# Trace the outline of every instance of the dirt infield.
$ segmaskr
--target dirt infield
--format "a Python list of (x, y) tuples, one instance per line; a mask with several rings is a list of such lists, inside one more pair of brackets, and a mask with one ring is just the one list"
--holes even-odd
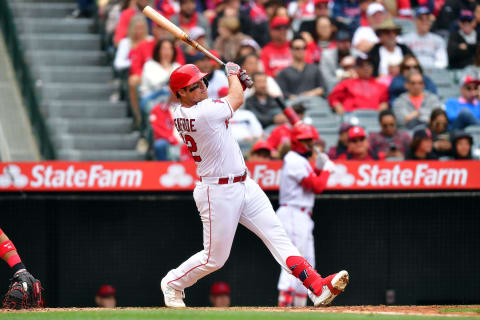
[[(254, 311), (277, 312), (311, 312), (334, 313), (348, 313), (371, 314), (398, 315), (452, 316), (475, 316), (480, 317), (480, 305), (458, 305), (410, 306), (388, 306), (381, 305), (377, 306), (334, 306), (323, 308), (306, 307), (304, 308), (290, 308), (268, 307), (242, 307), (220, 308), (186, 308), (185, 310), (232, 311)], [(146, 310), (163, 309), (158, 307), (146, 308), (136, 308), (130, 307), (124, 308), (120, 307), (115, 309), (89, 308), (49, 308), (30, 310), (10, 310), (0, 309), (0, 313), (18, 313), (34, 311), (37, 312), (51, 312), (74, 311), (94, 311), (117, 310)]]

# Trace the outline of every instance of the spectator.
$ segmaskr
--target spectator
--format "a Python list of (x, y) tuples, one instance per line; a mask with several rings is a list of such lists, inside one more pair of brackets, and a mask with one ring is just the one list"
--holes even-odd
[(358, 160), (363, 161), (380, 160), (384, 160), (385, 156), (381, 153), (378, 154), (372, 151), (369, 147), (369, 142), (366, 138), (366, 134), (364, 129), (355, 125), (348, 130), (347, 151), (341, 154), (336, 158), (339, 160)]
[(419, 129), (414, 132), (413, 138), (405, 158), (407, 160), (435, 160), (439, 158), (433, 151), (432, 135), (429, 129)]
[(401, 41), (411, 49), (420, 62), (421, 66), (428, 69), (439, 68), (447, 68), (448, 60), (445, 40), (436, 34), (430, 32), (432, 24), (431, 11), (426, 7), (419, 7), (416, 11), (416, 16), (415, 20), (416, 26), (416, 31), (405, 35), (401, 37)]
[(379, 38), (379, 43), (375, 44), (369, 53), (369, 55), (373, 62), (374, 68), (374, 76), (376, 76), (388, 74), (388, 69), (387, 62), (390, 57), (400, 57), (401, 59), (408, 54), (412, 54), (411, 50), (406, 46), (397, 42), (396, 38), (401, 33), (401, 28), (394, 23), (392, 19), (386, 19), (374, 30)]
[(309, 97), (322, 96), (325, 91), (325, 83), (319, 69), (313, 65), (305, 63), (306, 41), (302, 38), (299, 37), (292, 40), (290, 44), (290, 48), (292, 52), (293, 60), (292, 64), (288, 67), (280, 71), (277, 75), (276, 80), (280, 87), (283, 93), (283, 95), (289, 99), (294, 99), (298, 96), (307, 96)]
[(387, 14), (385, 10), (384, 6), (377, 2), (373, 2), (368, 5), (366, 13), (368, 24), (368, 26), (361, 26), (355, 31), (352, 42), (353, 47), (360, 51), (364, 53), (368, 53), (379, 40), (375, 32), (376, 28), (378, 28), (383, 21), (387, 18)]
[(411, 71), (408, 75), (406, 84), (407, 92), (402, 94), (399, 98), (396, 99), (393, 105), (393, 110), (398, 121), (398, 125), (405, 128), (412, 129), (419, 125), (428, 123), (432, 110), (441, 106), (441, 104), (437, 96), (428, 92), (424, 91), (424, 83), (422, 74), (417, 71)]
[(357, 29), (361, 24), (360, 19), (361, 21), (362, 13), (360, 6), (362, 2), (365, 2), (365, 0), (335, 0), (333, 5), (332, 14), (333, 19), (342, 24), (348, 26), (349, 30), (353, 33), (353, 31)]
[(156, 98), (161, 94), (169, 95), (170, 92), (167, 87), (170, 75), (173, 71), (180, 66), (176, 61), (176, 51), (174, 46), (174, 42), (168, 39), (164, 39), (157, 42), (154, 48), (154, 52), (152, 58), (145, 63), (144, 67), (140, 89), (142, 100), (140, 105), (143, 112), (148, 114), (149, 110), (145, 110), (146, 104), (150, 101)]
[(200, 71), (209, 74), (205, 77), (208, 81), (208, 94), (210, 98), (216, 99), (220, 97), (222, 91), (226, 89), (228, 90), (228, 80), (223, 70), (215, 70), (211, 60), (207, 56), (202, 53), (198, 52), (196, 56), (192, 57), (192, 63), (196, 65), (200, 70)]
[(282, 124), (288, 121), (280, 108), (277, 103), (272, 97), (268, 95), (267, 90), (267, 76), (263, 73), (257, 72), (252, 75), (252, 79), (254, 82), (254, 88), (255, 92), (254, 95), (248, 98), (245, 103), (245, 108), (253, 112), (264, 128), (272, 124)]
[(388, 73), (387, 75), (379, 76), (377, 79), (378, 82), (388, 87), (390, 86), (394, 78), (398, 76), (400, 73), (400, 66), (402, 62), (400, 58), (395, 56), (391, 56), (388, 60), (387, 63), (388, 69)]
[(256, 40), (260, 46), (264, 46), (269, 40), (269, 23), (268, 25), (269, 17), (266, 10), (267, 3), (271, 5), (272, 1), (266, 0), (256, 0), (250, 2), (250, 6), (251, 7), (247, 8), (248, 17), (251, 22), (251, 26), (249, 35)]
[(215, 40), (214, 48), (225, 61), (233, 61), (236, 57), (242, 41), (247, 39), (251, 39), (250, 37), (240, 32), (240, 28), (239, 19), (236, 17), (229, 17), (225, 16), (219, 20), (218, 27), (219, 36)]
[(249, 154), (248, 161), (253, 161), (251, 162), (260, 161), (268, 161), (272, 160), (272, 147), (265, 141), (257, 141), (253, 146)]
[(155, 155), (155, 159), (159, 161), (164, 161), (168, 160), (168, 150), (171, 145), (177, 145), (179, 141), (175, 136), (174, 131), (174, 127), (173, 118), (170, 110), (170, 106), (169, 102), (165, 102), (156, 105), (152, 110), (149, 117), (150, 124), (152, 128), (153, 134), (154, 142), (153, 146)]
[(263, 129), (261, 124), (258, 120), (254, 113), (249, 110), (246, 110), (243, 106), (235, 112), (233, 116), (229, 121), (229, 125), (231, 128), (232, 134), (236, 140), (240, 143), (245, 142), (254, 142), (263, 137)]
[[(120, 41), (126, 37), (129, 29), (130, 23), (131, 18), (138, 12), (136, 6), (138, 0), (129, 0), (122, 2), (122, 9), (118, 23), (116, 27), (114, 37), (113, 39), (115, 48), (119, 46)], [(139, 0), (142, 1), (144, 0)]]
[[(196, 27), (191, 28), (189, 34), (189, 35), (191, 39), (196, 41), (201, 45), (206, 48), (208, 48), (209, 47), (207, 42), (206, 33), (205, 29), (199, 26), (194, 26)], [(186, 63), (193, 63), (192, 60), (198, 53), (198, 50), (197, 50), (190, 46), (186, 46), (183, 48), (184, 52)]]
[(180, 11), (177, 15), (172, 16), (171, 21), (176, 25), (186, 32), (189, 33), (192, 28), (196, 26), (203, 28), (206, 32), (207, 43), (210, 44), (210, 25), (204, 16), (196, 11), (196, 4), (195, 0), (180, 0)]
[(473, 139), (471, 135), (465, 132), (459, 131), (452, 134), (452, 146), (453, 144), (452, 152), (452, 156), (453, 160), (477, 160), (472, 154)]
[(448, 42), (448, 49), (449, 67), (452, 69), (461, 69), (474, 63), (476, 48), (479, 41), (479, 37), (475, 29), (475, 25), (474, 16), (472, 12), (468, 10), (462, 10), (458, 20), (459, 30), (451, 32)]
[[(299, 31), (300, 35), (303, 32), (307, 32), (311, 35), (315, 34), (316, 30), (316, 22), (319, 17), (330, 17), (329, 8), (329, 0), (313, 0), (314, 8), (314, 17), (309, 19), (301, 19), (303, 20), (300, 25), (298, 33)], [(339, 24), (335, 21), (333, 21), (334, 24), (337, 30), (344, 24)]]
[(358, 109), (371, 109), (380, 111), (388, 108), (388, 96), (387, 87), (377, 82), (372, 75), (373, 71), (372, 61), (369, 58), (361, 57), (356, 58), (356, 73), (358, 74), (358, 78), (346, 79), (337, 84), (329, 95), (328, 100), (334, 111), (338, 114), (342, 114), (346, 112), (351, 112)]
[(358, 78), (358, 75), (356, 71), (356, 60), (354, 57), (350, 56), (346, 56), (341, 60), (340, 64), (340, 68), (338, 69), (336, 73), (336, 77), (338, 81), (339, 82), (345, 79)]
[(332, 146), (328, 152), (328, 155), (331, 160), (333, 160), (337, 159), (340, 155), (346, 153), (347, 150), (348, 134), (349, 129), (353, 127), (353, 125), (347, 122), (343, 122), (339, 129), (339, 134), (337, 144), (336, 146)]
[(218, 12), (216, 16), (212, 21), (211, 34), (211, 39), (215, 39), (219, 36), (218, 29), (218, 25), (220, 20), (225, 17), (235, 17), (239, 19), (240, 23), (240, 31), (245, 34), (250, 35), (252, 31), (252, 23), (248, 11), (241, 7), (241, 0), (226, 0), (224, 1), (217, 1), (218, 5)]
[[(466, 67), (463, 71), (464, 76), (465, 75), (469, 75), (476, 79), (480, 79), (480, 45), (478, 45), (476, 51), (474, 64)], [(478, 7), (480, 8), (480, 4)]]
[[(284, 124), (276, 126), (270, 134), (267, 140), (268, 144), (272, 147), (272, 156), (275, 158), (283, 158), (279, 155), (283, 155), (287, 153), (290, 146), (291, 135), (292, 125), (288, 122), (284, 123)], [(304, 119), (304, 115), (306, 110), (302, 103), (298, 103), (291, 106), (300, 119)]]
[(214, 282), (210, 289), (210, 303), (212, 307), (226, 308), (230, 306), (231, 302), (230, 296), (231, 294), (231, 290), (229, 285), (225, 282)]
[(437, 89), (434, 83), (430, 78), (423, 74), (423, 70), (415, 56), (411, 55), (406, 55), (403, 59), (403, 61), (400, 66), (400, 74), (394, 77), (389, 87), (390, 105), (393, 105), (394, 101), (398, 97), (403, 93), (407, 91), (406, 86), (406, 77), (411, 71), (416, 70), (420, 72), (423, 76), (424, 85), (426, 90), (434, 94), (437, 94)]
[(110, 285), (102, 285), (99, 289), (95, 297), (95, 302), (97, 307), (104, 308), (115, 308), (117, 303), (116, 300), (116, 291), (114, 287)]
[(272, 40), (263, 48), (261, 55), (261, 60), (264, 65), (265, 73), (270, 76), (275, 77), (279, 71), (289, 66), (292, 62), (292, 56), (289, 43), (287, 39), (287, 31), (289, 26), (289, 22), (288, 18), (282, 17), (274, 17), (270, 23), (270, 35)]
[(238, 50), (237, 55), (235, 60), (238, 61), (245, 56), (250, 54), (254, 54), (258, 56), (261, 51), (261, 49), (259, 45), (255, 40), (246, 38), (248, 39), (241, 40), (240, 46)]
[[(321, 59), (320, 60), (320, 69), (323, 77), (326, 82), (327, 91), (330, 91), (338, 82), (344, 78), (338, 79), (337, 76), (338, 70), (342, 69), (341, 62), (343, 58), (352, 55), (351, 43), (351, 39), (350, 35), (347, 31), (343, 30), (339, 30), (336, 34), (335, 38), (336, 40), (336, 48), (327, 49), (323, 50)], [(353, 63), (349, 64), (354, 69), (355, 63), (352, 57)]]
[(432, 134), (433, 148), (434, 152), (439, 156), (447, 156), (450, 154), (452, 147), (450, 134), (448, 130), (448, 119), (446, 114), (444, 110), (439, 108), (433, 110), (430, 117), (429, 128)]
[(456, 130), (460, 129), (461, 130), (470, 125), (475, 125), (480, 124), (480, 103), (478, 97), (478, 89), (480, 82), (480, 80), (474, 78), (470, 76), (466, 76), (462, 82), (461, 91), (461, 96), (458, 98), (449, 98), (445, 103), (445, 108), (449, 121), (452, 125), (452, 129)]
[(381, 131), (377, 133), (372, 132), (369, 136), (369, 143), (373, 151), (377, 153), (381, 153), (385, 154), (386, 158), (404, 159), (406, 153), (408, 149), (411, 139), (407, 132), (397, 129), (397, 122), (394, 113), (390, 110), (385, 110), (379, 113), (379, 120), (381, 128)]
[(437, 32), (446, 33), (451, 29), (453, 21), (457, 20), (460, 15), (462, 10), (468, 10), (474, 12), (477, 1), (475, 0), (446, 0), (444, 5), (441, 9), (435, 22), (434, 28)]
[[(242, 69), (246, 70), (246, 73), (251, 77), (255, 73), (260, 72), (261, 63), (258, 57), (254, 52), (243, 57), (239, 60), (239, 64)], [(269, 96), (276, 97), (282, 96), (282, 91), (274, 78), (270, 76), (267, 76), (267, 93)], [(244, 98), (246, 99), (254, 94), (254, 88), (247, 88), (244, 92)]]
[(310, 63), (317, 63), (320, 61), (321, 55), (324, 49), (331, 49), (336, 47), (336, 45), (334, 37), (336, 30), (332, 23), (330, 18), (325, 16), (316, 18), (315, 25), (316, 27), (314, 35), (307, 32), (302, 32), (301, 34), (302, 38), (306, 41), (307, 45), (306, 57), (306, 61)]
[[(412, 17), (412, 7), (417, 7), (422, 3), (429, 2), (433, 2), (433, 0), (418, 0), (420, 1), (412, 0), (383, 0), (379, 2), (381, 2), (385, 7), (388, 13), (393, 17), (397, 17), (405, 19), (408, 19)], [(445, 1), (441, 0), (439, 1)]]

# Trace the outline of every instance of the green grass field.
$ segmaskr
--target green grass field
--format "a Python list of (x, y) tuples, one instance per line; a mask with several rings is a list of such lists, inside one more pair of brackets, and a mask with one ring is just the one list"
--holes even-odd
[[(234, 320), (239, 319), (282, 320), (301, 320), (305, 319), (338, 320), (430, 320), (448, 319), (444, 316), (430, 316), (393, 315), (338, 313), (331, 313), (308, 310), (304, 312), (296, 310), (289, 311), (283, 310), (275, 312), (232, 310), (206, 310), (198, 309), (176, 310), (160, 308), (159, 309), (135, 310), (89, 310), (73, 311), (7, 312), (0, 312), (0, 320), (80, 320), (98, 320), (102, 319), (115, 320), (158, 320), (167, 319), (171, 320), (182, 319), (195, 319), (203, 320), (230, 319)], [(479, 320), (479, 317), (467, 317), (463, 316), (459, 319), (466, 320)], [(459, 310), (450, 310), (446, 312), (459, 312)]]

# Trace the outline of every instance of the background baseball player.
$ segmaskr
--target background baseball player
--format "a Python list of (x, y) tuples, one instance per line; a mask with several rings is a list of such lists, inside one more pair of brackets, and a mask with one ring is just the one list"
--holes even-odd
[[(194, 284), (201, 278), (223, 266), (229, 256), (233, 239), (239, 222), (261, 238), (279, 264), (300, 279), (306, 287), (312, 291), (311, 297), (315, 306), (328, 304), (344, 289), (348, 282), (348, 273), (343, 271), (323, 279), (300, 254), (288, 237), (274, 211), (269, 200), (258, 184), (247, 176), (245, 163), (240, 149), (231, 132), (228, 121), (243, 103), (243, 90), (251, 80), (238, 65), (228, 62), (225, 67), (229, 83), (228, 95), (220, 99), (208, 99), (206, 74), (201, 72), (196, 66), (187, 64), (174, 70), (170, 77), (170, 87), (181, 103), (173, 112), (175, 126), (190, 151), (197, 166), (197, 175), (201, 178), (194, 190), (193, 194), (203, 225), (203, 250), (195, 254), (175, 269), (168, 272), (161, 282), (166, 307), (184, 307), (184, 289)], [(259, 275), (251, 275), (255, 278)]]
[(13, 243), (0, 228), (0, 258), (6, 262), (12, 269), (14, 273), (8, 291), (5, 295), (3, 302), (3, 307), (10, 309), (21, 309), (43, 307), (42, 288), (39, 280), (35, 279), (26, 269)]
[[(314, 127), (304, 124), (298, 124), (291, 131), (291, 150), (285, 155), (281, 173), (279, 192), (279, 200), (280, 206), (277, 211), (277, 215), (293, 243), (312, 266), (315, 266), (314, 242), (313, 231), (314, 223), (311, 217), (315, 199), (315, 194), (321, 193), (325, 188), (330, 172), (335, 166), (325, 153), (319, 153), (316, 157), (315, 167), (313, 169), (309, 161), (313, 154), (314, 148), (314, 140), (319, 137)], [(294, 277), (282, 269), (278, 284), (279, 295), (278, 306), (306, 306), (307, 300), (307, 289)]]

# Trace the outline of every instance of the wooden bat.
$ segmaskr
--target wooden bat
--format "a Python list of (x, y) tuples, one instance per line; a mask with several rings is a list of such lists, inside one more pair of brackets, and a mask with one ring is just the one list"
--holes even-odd
[(154, 9), (149, 6), (145, 6), (144, 8), (139, 8), (142, 12), (159, 26), (171, 33), (177, 38), (181, 40), (190, 46), (203, 53), (207, 56), (212, 59), (220, 65), (224, 67), (225, 63), (219, 59), (208, 50), (202, 46), (196, 41), (191, 39), (184, 31), (162, 15)]

